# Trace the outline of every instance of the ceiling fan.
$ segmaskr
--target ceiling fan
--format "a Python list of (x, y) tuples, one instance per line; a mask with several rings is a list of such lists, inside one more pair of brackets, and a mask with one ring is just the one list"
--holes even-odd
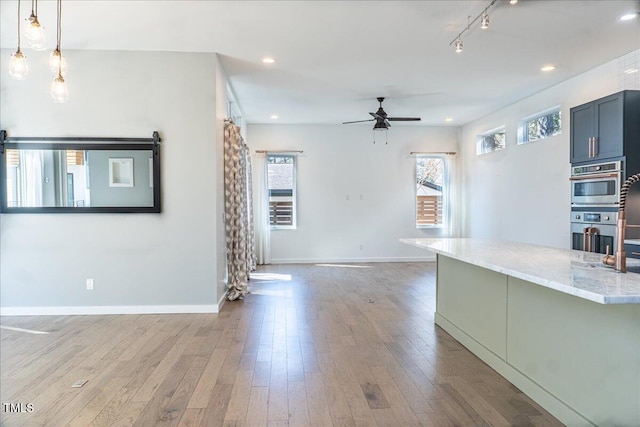
[(373, 121), (377, 122), (374, 125), (373, 130), (386, 130), (391, 126), (390, 121), (419, 121), (422, 119), (418, 117), (389, 117), (382, 107), (382, 103), (385, 98), (383, 97), (378, 97), (377, 99), (380, 105), (378, 109), (375, 113), (371, 112), (369, 113), (374, 119), (354, 121), (344, 122), (342, 124), (348, 124)]

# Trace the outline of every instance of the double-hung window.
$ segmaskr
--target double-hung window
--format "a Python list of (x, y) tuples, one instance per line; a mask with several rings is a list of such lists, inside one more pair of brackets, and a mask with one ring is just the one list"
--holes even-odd
[(445, 184), (449, 181), (446, 176), (448, 172), (446, 166), (444, 157), (436, 155), (418, 155), (416, 158), (416, 171), (415, 175), (416, 189), (416, 228), (443, 227), (445, 220), (445, 215), (448, 210), (446, 205), (447, 201)]
[(267, 177), (269, 197), (269, 217), (271, 228), (296, 229), (296, 157), (292, 155), (280, 154), (267, 154)]

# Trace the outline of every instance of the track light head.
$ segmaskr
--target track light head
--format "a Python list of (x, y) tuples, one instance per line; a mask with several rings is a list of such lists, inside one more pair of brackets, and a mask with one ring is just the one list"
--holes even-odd
[(461, 53), (463, 49), (463, 45), (462, 41), (458, 38), (455, 43), (455, 52), (457, 53)]
[(485, 12), (482, 17), (481, 25), (481, 29), (488, 29), (489, 27), (489, 15)]

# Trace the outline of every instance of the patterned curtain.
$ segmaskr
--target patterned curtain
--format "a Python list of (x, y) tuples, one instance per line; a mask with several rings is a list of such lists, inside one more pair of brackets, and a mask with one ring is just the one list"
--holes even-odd
[(228, 300), (242, 299), (247, 292), (249, 275), (256, 265), (252, 207), (251, 174), (251, 165), (248, 148), (240, 134), (240, 129), (232, 123), (225, 123), (224, 138), (224, 169), (225, 201), (225, 223), (227, 254), (228, 284)]

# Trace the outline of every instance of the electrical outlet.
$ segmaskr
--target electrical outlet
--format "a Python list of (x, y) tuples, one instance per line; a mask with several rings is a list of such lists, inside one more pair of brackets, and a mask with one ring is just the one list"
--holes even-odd
[(362, 244), (360, 244), (359, 249), (362, 250), (363, 250), (364, 245)]
[(350, 196), (348, 195), (346, 195), (346, 200), (349, 201), (350, 200)]
[(87, 279), (86, 282), (86, 289), (89, 290), (93, 290), (94, 288), (94, 280), (92, 279)]

